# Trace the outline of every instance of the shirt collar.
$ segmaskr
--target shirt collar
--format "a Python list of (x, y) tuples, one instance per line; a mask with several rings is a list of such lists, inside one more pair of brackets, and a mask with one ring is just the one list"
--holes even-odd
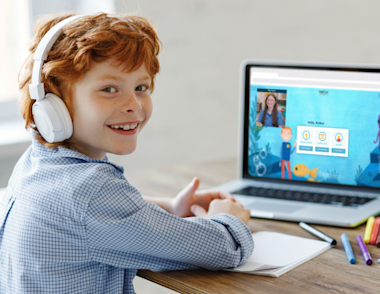
[(32, 139), (32, 145), (33, 153), (36, 155), (50, 157), (52, 158), (57, 157), (62, 157), (80, 159), (86, 162), (93, 163), (104, 163), (109, 164), (113, 166), (118, 169), (122, 173), (124, 173), (124, 168), (109, 161), (107, 156), (102, 160), (92, 158), (78, 151), (74, 147), (70, 147), (70, 149), (61, 146), (56, 148), (48, 148), (37, 141), (38, 140)]

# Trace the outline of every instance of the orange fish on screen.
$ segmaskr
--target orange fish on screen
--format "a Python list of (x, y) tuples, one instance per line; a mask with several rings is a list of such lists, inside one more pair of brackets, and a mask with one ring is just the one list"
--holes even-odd
[[(315, 180), (315, 177), (317, 177), (317, 171), (320, 169), (316, 168), (310, 170), (305, 164), (300, 163), (300, 164), (295, 165), (292, 172), (293, 172), (293, 174), (299, 177), (304, 177), (308, 175), (310, 175), (310, 178), (307, 179), (307, 181), (315, 182)], [(317, 183), (318, 182), (320, 182), (318, 179)]]

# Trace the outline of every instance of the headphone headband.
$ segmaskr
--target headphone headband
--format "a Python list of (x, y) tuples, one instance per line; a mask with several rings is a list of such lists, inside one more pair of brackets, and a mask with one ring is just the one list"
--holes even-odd
[(34, 62), (33, 65), (32, 78), (32, 82), (29, 86), (29, 90), (31, 98), (35, 100), (43, 99), (45, 95), (44, 85), (41, 81), (41, 76), (42, 68), (44, 61), (48, 58), (48, 53), (57, 39), (61, 33), (64, 26), (69, 23), (78, 18), (82, 17), (84, 15), (76, 15), (68, 18), (60, 22), (50, 29), (44, 36), (40, 42), (36, 50), (33, 58)]

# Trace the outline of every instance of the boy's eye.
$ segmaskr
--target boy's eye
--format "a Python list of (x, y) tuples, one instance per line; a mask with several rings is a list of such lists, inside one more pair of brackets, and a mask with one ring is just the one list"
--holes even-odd
[(113, 93), (117, 91), (115, 87), (107, 87), (101, 90), (108, 93)]
[(148, 89), (148, 87), (144, 85), (142, 85), (137, 87), (136, 86), (136, 91), (144, 91)]

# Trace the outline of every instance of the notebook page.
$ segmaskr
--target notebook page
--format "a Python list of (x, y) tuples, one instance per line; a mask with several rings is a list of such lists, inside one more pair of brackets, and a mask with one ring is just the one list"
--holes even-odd
[(309, 256), (314, 256), (325, 249), (331, 247), (327, 242), (294, 236), (273, 232), (267, 232), (263, 231), (251, 234), (255, 243), (255, 247), (252, 255), (244, 264), (234, 269), (234, 271), (249, 271), (283, 267), (294, 263), (298, 263), (311, 257)]

